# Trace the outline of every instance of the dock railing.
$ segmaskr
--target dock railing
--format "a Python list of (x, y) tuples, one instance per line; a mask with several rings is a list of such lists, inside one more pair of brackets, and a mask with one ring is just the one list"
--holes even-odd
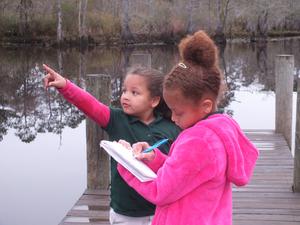
[(275, 103), (275, 133), (282, 133), (286, 140), (291, 149), (292, 125), (292, 120), (293, 98), (293, 85), (294, 77), (293, 79), (294, 63), (294, 57), (291, 55), (277, 55), (275, 59), (275, 92), (276, 96)]
[[(90, 119), (86, 119), (86, 132), (87, 166), (87, 189), (92, 189), (90, 190), (99, 189), (104, 190), (109, 188), (110, 180), (110, 165), (108, 153), (107, 155), (105, 151), (100, 151), (100, 147), (99, 144), (101, 140), (109, 138), (103, 129), (93, 121)], [(111, 76), (104, 74), (88, 74), (86, 82), (87, 90), (91, 94), (103, 103), (110, 106), (111, 88)]]
[(296, 80), (297, 88), (296, 115), (295, 122), (296, 120), (295, 137), (294, 161), (293, 186), (293, 192), (300, 192), (300, 81), (299, 77), (295, 78), (294, 73), (295, 69), (294, 62), (294, 55), (277, 55), (275, 59), (275, 91), (276, 95), (275, 106), (275, 132), (283, 134), (285, 138), (290, 149), (291, 150), (293, 138), (292, 140), (292, 124), (294, 121), (292, 120), (293, 108), (293, 94), (294, 80)]

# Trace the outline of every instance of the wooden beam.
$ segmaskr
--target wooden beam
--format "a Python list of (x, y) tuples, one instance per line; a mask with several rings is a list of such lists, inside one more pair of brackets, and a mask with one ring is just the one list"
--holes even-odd
[[(109, 157), (107, 153), (100, 149), (99, 144), (101, 140), (108, 138), (106, 134), (102, 128), (93, 121), (87, 118), (86, 123), (86, 129), (87, 151), (87, 189), (108, 189), (110, 181), (110, 170)], [(99, 74), (88, 74), (86, 79), (87, 91), (103, 103), (107, 105), (111, 104), (110, 103), (111, 89), (111, 79), (109, 75)]]
[(293, 190), (296, 192), (300, 192), (300, 78), (298, 78), (297, 81), (297, 99), (296, 118), (296, 124), (295, 139), (295, 143), (294, 162), (294, 173)]
[(294, 63), (294, 55), (277, 55), (275, 59), (275, 87), (276, 99), (275, 106), (276, 110), (275, 115), (275, 131), (278, 133), (282, 133), (285, 138), (290, 149), (291, 149), (291, 145), (292, 119), (292, 111), (293, 83), (294, 77), (293, 79)]

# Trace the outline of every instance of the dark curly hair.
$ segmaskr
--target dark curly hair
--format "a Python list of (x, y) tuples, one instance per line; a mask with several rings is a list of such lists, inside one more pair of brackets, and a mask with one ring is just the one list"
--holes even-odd
[(191, 35), (187, 36), (186, 38), (182, 39), (178, 46), (182, 62), (173, 67), (169, 74), (166, 75), (164, 82), (164, 87), (166, 90), (171, 89), (177, 89), (181, 90), (183, 95), (186, 97), (196, 101), (200, 99), (206, 93), (210, 93), (217, 100), (220, 94), (222, 79), (222, 74), (218, 64), (218, 51), (216, 46), (212, 39), (203, 31), (199, 31)]

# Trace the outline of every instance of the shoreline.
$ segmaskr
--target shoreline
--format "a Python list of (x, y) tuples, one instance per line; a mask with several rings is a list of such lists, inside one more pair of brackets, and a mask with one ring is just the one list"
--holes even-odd
[[(77, 48), (83, 50), (90, 48), (99, 47), (138, 47), (143, 46), (141, 47), (154, 46), (163, 46), (176, 45), (177, 41), (176, 40), (168, 42), (163, 41), (151, 42), (139, 42), (125, 43), (114, 41), (116, 42), (105, 42), (85, 41), (81, 42), (72, 40), (68, 41), (65, 41), (59, 45), (54, 40), (50, 39), (34, 39), (26, 40), (21, 38), (14, 41), (0, 41), (0, 47), (7, 48), (19, 48), (34, 47), (53, 48), (68, 49)], [(267, 37), (266, 39), (253, 39), (253, 40), (249, 37), (242, 38), (238, 37), (234, 38), (226, 38), (226, 44), (241, 43), (263, 43), (280, 41), (285, 40), (300, 40), (300, 35), (284, 36), (272, 36)], [(216, 44), (222, 45), (222, 43), (218, 43)]]

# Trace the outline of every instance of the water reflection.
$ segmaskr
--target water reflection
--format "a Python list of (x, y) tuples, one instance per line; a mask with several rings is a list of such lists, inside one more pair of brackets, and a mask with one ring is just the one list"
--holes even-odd
[(7, 133), (8, 129), (13, 128), (17, 136), (24, 142), (30, 142), (34, 140), (38, 133), (53, 132), (51, 133), (61, 134), (64, 127), (67, 126), (74, 128), (84, 119), (83, 115), (77, 110), (61, 98), (55, 90), (44, 90), (42, 83), (43, 73), (40, 69), (37, 63), (29, 63), (26, 58), (22, 58), (20, 62), (26, 62), (20, 64), (18, 69), (14, 72), (15, 68), (11, 65), (12, 69), (4, 72), (7, 74), (2, 77), (1, 81), (5, 81), (3, 85), (1, 82), (1, 89), (0, 93), (1, 99), (0, 103), (1, 107), (0, 114), (1, 121), (0, 140), (3, 140), (3, 136)]
[[(156, 68), (167, 73), (179, 59), (176, 47), (165, 46), (138, 47), (122, 49), (116, 48), (95, 48), (82, 52), (72, 49), (61, 51), (53, 49), (30, 48), (16, 49), (2, 48), (0, 52), (0, 141), (2, 141), (9, 129), (13, 129), (16, 135), (24, 142), (32, 142), (39, 133), (50, 132), (60, 134), (65, 127), (77, 127), (85, 117), (80, 112), (62, 99), (56, 91), (52, 89), (45, 91), (42, 84), (43, 72), (40, 67), (45, 62), (77, 84), (85, 88), (86, 75), (96, 73), (108, 74), (112, 76), (113, 103), (117, 104), (121, 89), (122, 77), (128, 67), (135, 64), (140, 64)], [(277, 54), (293, 54), (295, 57), (296, 73), (299, 73), (299, 59), (300, 40), (279, 41), (253, 45), (246, 43), (229, 43), (225, 48), (220, 48), (220, 64), (224, 72), (225, 81), (229, 87), (222, 105), (226, 107), (234, 99), (234, 91), (243, 86), (248, 86), (254, 82), (261, 84), (263, 90), (274, 90), (274, 59)]]

